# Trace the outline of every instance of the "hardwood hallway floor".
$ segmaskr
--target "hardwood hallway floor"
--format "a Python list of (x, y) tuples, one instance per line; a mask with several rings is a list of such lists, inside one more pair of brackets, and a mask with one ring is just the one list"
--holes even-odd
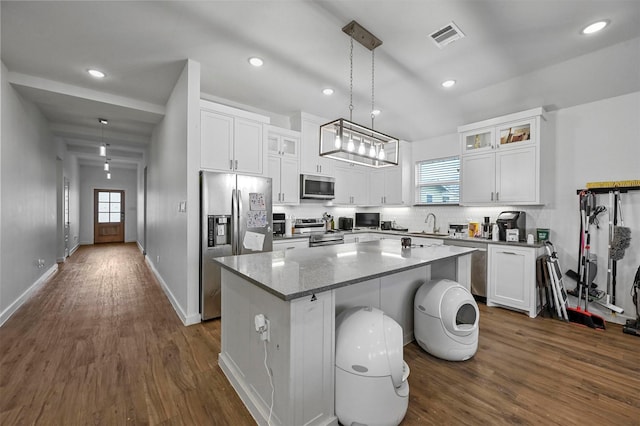
[[(182, 324), (134, 244), (82, 246), (38, 292), (0, 328), (0, 425), (222, 425), (248, 425), (255, 424), (217, 365), (220, 342), (220, 322), (216, 320), (187, 327)], [(411, 369), (409, 409), (402, 425), (497, 424), (532, 424), (640, 425), (640, 338), (622, 334), (620, 326), (608, 324), (605, 331), (596, 331), (544, 318), (529, 319), (526, 315), (480, 304), (481, 326), (478, 352), (471, 360), (460, 363), (445, 362), (427, 355), (414, 343), (405, 346), (404, 356)]]

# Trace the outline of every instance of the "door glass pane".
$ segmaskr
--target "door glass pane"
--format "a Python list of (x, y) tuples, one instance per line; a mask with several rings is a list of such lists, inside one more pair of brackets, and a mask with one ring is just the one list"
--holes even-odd
[(99, 192), (98, 196), (98, 200), (101, 202), (109, 202), (109, 192)]
[(110, 213), (110, 222), (115, 223), (121, 222), (120, 221), (120, 213)]
[(290, 155), (294, 155), (296, 154), (295, 149), (296, 151), (296, 142), (293, 140), (283, 139), (283, 144), (282, 148), (283, 152)]
[(98, 211), (101, 212), (109, 212), (109, 203), (107, 202), (99, 202), (98, 205)]
[(113, 192), (112, 194), (111, 192), (111, 197), (110, 201), (113, 203), (114, 202), (120, 203), (121, 199), (121, 194), (118, 192)]
[(111, 203), (110, 213), (120, 213), (121, 209), (121, 204), (119, 203)]
[(271, 152), (278, 152), (278, 139), (275, 137), (270, 136), (268, 139), (268, 150)]
[(98, 222), (101, 223), (105, 223), (109, 222), (109, 213), (99, 213), (98, 216)]

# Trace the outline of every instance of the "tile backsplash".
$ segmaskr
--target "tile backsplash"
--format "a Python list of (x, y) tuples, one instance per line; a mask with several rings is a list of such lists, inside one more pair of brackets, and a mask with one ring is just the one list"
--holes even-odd
[(319, 218), (326, 212), (335, 218), (342, 217), (353, 217), (356, 211), (381, 213), (381, 220), (396, 221), (397, 226), (407, 228), (411, 231), (420, 232), (426, 228), (425, 219), (430, 212), (436, 215), (436, 226), (442, 232), (447, 232), (450, 223), (466, 223), (473, 221), (483, 223), (485, 215), (489, 217), (492, 224), (501, 212), (514, 210), (526, 212), (527, 233), (531, 233), (535, 236), (535, 228), (550, 228), (551, 220), (549, 211), (540, 206), (463, 207), (459, 206), (409, 206), (387, 207), (355, 207), (333, 206), (318, 202), (304, 202), (296, 206), (274, 206), (274, 212), (282, 212), (295, 218)]

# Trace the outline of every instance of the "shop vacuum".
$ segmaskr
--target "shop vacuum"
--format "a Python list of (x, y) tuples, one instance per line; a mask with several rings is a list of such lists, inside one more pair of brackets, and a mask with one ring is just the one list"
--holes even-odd
[(626, 324), (623, 328), (623, 332), (627, 334), (635, 335), (640, 337), (640, 266), (636, 273), (631, 292), (633, 301), (635, 305), (636, 309), (636, 319), (634, 320), (630, 319), (626, 321)]

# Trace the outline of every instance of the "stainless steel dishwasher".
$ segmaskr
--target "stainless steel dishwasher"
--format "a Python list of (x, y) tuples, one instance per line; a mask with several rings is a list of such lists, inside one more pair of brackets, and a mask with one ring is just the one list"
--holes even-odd
[(476, 296), (486, 299), (487, 293), (487, 242), (481, 242), (465, 239), (460, 239), (450, 238), (444, 240), (444, 245), (455, 245), (465, 247), (475, 248), (477, 250), (471, 253), (471, 293)]

